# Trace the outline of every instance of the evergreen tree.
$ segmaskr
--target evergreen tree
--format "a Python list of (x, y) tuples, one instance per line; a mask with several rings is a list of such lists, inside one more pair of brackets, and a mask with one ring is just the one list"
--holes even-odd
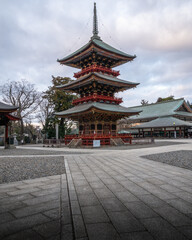
[(67, 133), (70, 133), (72, 123), (71, 123), (63, 118), (59, 119), (54, 114), (54, 112), (58, 112), (66, 110), (72, 107), (72, 101), (77, 98), (76, 97), (76, 96), (70, 93), (68, 93), (56, 88), (58, 86), (66, 84), (73, 80), (69, 79), (71, 78), (63, 77), (56, 77), (52, 76), (52, 83), (53, 85), (48, 87), (48, 90), (44, 92), (43, 97), (45, 99), (48, 101), (52, 109), (53, 110), (49, 112), (49, 116), (45, 119), (45, 124), (43, 128), (43, 133), (45, 133), (47, 138), (55, 138), (56, 134), (55, 129), (56, 122), (59, 126), (59, 138), (63, 138)]

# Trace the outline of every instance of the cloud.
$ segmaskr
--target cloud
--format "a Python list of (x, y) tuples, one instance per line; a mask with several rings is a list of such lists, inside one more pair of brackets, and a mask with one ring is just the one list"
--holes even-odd
[[(118, 94), (124, 98), (124, 105), (129, 106), (139, 104), (141, 99), (146, 99), (153, 103), (159, 96), (164, 97), (172, 94), (177, 97), (185, 97), (192, 102), (192, 88), (191, 84), (192, 72), (191, 68), (192, 64), (192, 14), (192, 2), (189, 0), (172, 0), (168, 1), (164, 0), (160, 1), (148, 0), (117, 0), (119, 1), (110, 0), (102, 1), (98, 0), (97, 4), (99, 27), (99, 34), (103, 41), (125, 52), (138, 55), (133, 62), (117, 67), (121, 74), (120, 78), (130, 81), (141, 83), (136, 89), (130, 90)], [(40, 1), (28, 0), (18, 0), (16, 1), (0, 1), (0, 8), (4, 10), (0, 12), (0, 70), (0, 85), (6, 83), (7, 79), (14, 80), (26, 79), (32, 83), (36, 84), (39, 90), (45, 90), (51, 83), (51, 75), (73, 77), (73, 73), (79, 70), (73, 68), (59, 65), (56, 61), (57, 58), (61, 58), (73, 52), (89, 41), (92, 33), (92, 25), (93, 1), (86, 0), (82, 1), (70, 0), (44, 0)]]

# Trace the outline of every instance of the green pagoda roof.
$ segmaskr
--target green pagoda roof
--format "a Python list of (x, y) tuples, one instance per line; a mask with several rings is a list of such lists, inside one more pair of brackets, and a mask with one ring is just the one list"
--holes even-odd
[(0, 112), (13, 112), (17, 110), (18, 108), (19, 107), (9, 105), (2, 102), (0, 102)]
[[(170, 101), (162, 102), (151, 104), (141, 106), (131, 107), (131, 109), (139, 111), (143, 111), (137, 116), (133, 116), (128, 119), (133, 120), (139, 120), (156, 118), (161, 117), (177, 115), (187, 116), (191, 116), (192, 118), (192, 109), (188, 106), (183, 98), (182, 99), (178, 99)], [(179, 108), (183, 106), (184, 105), (187, 109), (188, 107), (188, 112), (183, 111), (179, 111)]]
[[(89, 78), (89, 82), (91, 77), (94, 81), (94, 76), (98, 77), (104, 80), (104, 83), (106, 79), (108, 81), (111, 81), (107, 83), (110, 85), (113, 85), (114, 87), (114, 83), (117, 83), (118, 85), (118, 87), (131, 88), (135, 87), (140, 84), (138, 83), (132, 82), (120, 79), (107, 74), (103, 74), (96, 72), (92, 72), (87, 74), (82, 77), (63, 85), (58, 86), (55, 88), (62, 88), (66, 90), (71, 90), (69, 89), (74, 88), (78, 83), (78, 88), (82, 85), (84, 85), (84, 83), (81, 83), (85, 80)], [(97, 80), (95, 81), (102, 82), (102, 80), (101, 80)], [(109, 83), (111, 82), (111, 84)]]
[(134, 127), (131, 128), (134, 129), (132, 128), (137, 129), (151, 128), (168, 127), (179, 127), (183, 126), (183, 127), (185, 126), (192, 127), (192, 123), (178, 119), (174, 117), (162, 117), (158, 118), (149, 122), (144, 123), (140, 125), (138, 125)]
[(114, 53), (121, 56), (132, 59), (136, 58), (136, 55), (131, 55), (123, 52), (111, 46), (104, 42), (100, 39), (95, 38), (91, 38), (91, 40), (86, 44), (79, 49), (74, 52), (71, 54), (61, 59), (56, 60), (59, 62), (63, 62), (69, 59), (74, 57), (74, 56), (78, 55), (84, 51), (92, 45), (90, 44), (93, 44), (98, 47), (103, 49), (112, 53)]
[(138, 114), (139, 112), (139, 111), (128, 108), (118, 105), (108, 104), (96, 102), (93, 102), (89, 103), (84, 103), (76, 106), (67, 110), (60, 112), (53, 113), (57, 116), (65, 116), (67, 117), (69, 115), (76, 114), (87, 111), (93, 108), (104, 111), (109, 112), (119, 113), (126, 114), (130, 113), (130, 115), (134, 114)]

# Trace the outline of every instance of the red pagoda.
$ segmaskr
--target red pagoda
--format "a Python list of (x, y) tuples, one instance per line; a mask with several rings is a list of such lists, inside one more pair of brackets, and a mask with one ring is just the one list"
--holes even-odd
[(93, 33), (93, 35), (88, 43), (67, 57), (56, 60), (61, 64), (81, 69), (80, 71), (74, 74), (75, 80), (67, 84), (57, 87), (57, 88), (67, 92), (72, 92), (78, 94), (79, 98), (73, 101), (73, 108), (60, 112), (55, 113), (56, 117), (67, 118), (78, 122), (79, 130), (79, 135), (70, 136), (70, 135), (65, 137), (65, 142), (67, 145), (70, 141), (85, 145), (93, 145), (94, 140), (99, 140), (99, 144), (104, 145), (116, 144), (118, 143), (127, 141), (131, 142), (131, 135), (121, 135), (117, 134), (117, 120), (137, 114), (140, 112), (121, 106), (122, 100), (121, 98), (116, 98), (114, 93), (136, 87), (139, 83), (129, 82), (116, 77), (120, 75), (118, 71), (113, 70), (112, 68), (133, 60), (136, 56), (130, 55), (116, 49), (102, 41), (98, 34), (98, 27), (96, 9), (96, 5), (94, 2)]

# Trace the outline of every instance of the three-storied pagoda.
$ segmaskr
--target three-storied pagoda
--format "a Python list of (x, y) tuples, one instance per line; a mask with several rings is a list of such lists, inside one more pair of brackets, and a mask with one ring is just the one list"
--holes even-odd
[(82, 145), (92, 145), (94, 140), (100, 140), (101, 145), (109, 144), (116, 139), (120, 138), (125, 141), (130, 139), (131, 135), (123, 136), (118, 135), (116, 131), (117, 120), (122, 118), (131, 116), (139, 113), (141, 111), (136, 111), (119, 105), (123, 99), (115, 97), (115, 93), (136, 87), (139, 83), (130, 82), (117, 78), (119, 71), (112, 70), (112, 68), (133, 60), (136, 56), (130, 55), (116, 49), (102, 41), (98, 34), (98, 27), (96, 9), (96, 5), (94, 2), (93, 33), (93, 35), (88, 43), (70, 55), (62, 59), (56, 60), (61, 64), (81, 69), (82, 70), (74, 74), (75, 80), (67, 84), (58, 87), (58, 89), (65, 91), (73, 92), (78, 94), (79, 98), (73, 101), (74, 107), (65, 111), (55, 113), (56, 116), (63, 118), (68, 118), (79, 123), (79, 133), (78, 137), (72, 136), (65, 137), (67, 143), (73, 138), (77, 138), (82, 139)]

